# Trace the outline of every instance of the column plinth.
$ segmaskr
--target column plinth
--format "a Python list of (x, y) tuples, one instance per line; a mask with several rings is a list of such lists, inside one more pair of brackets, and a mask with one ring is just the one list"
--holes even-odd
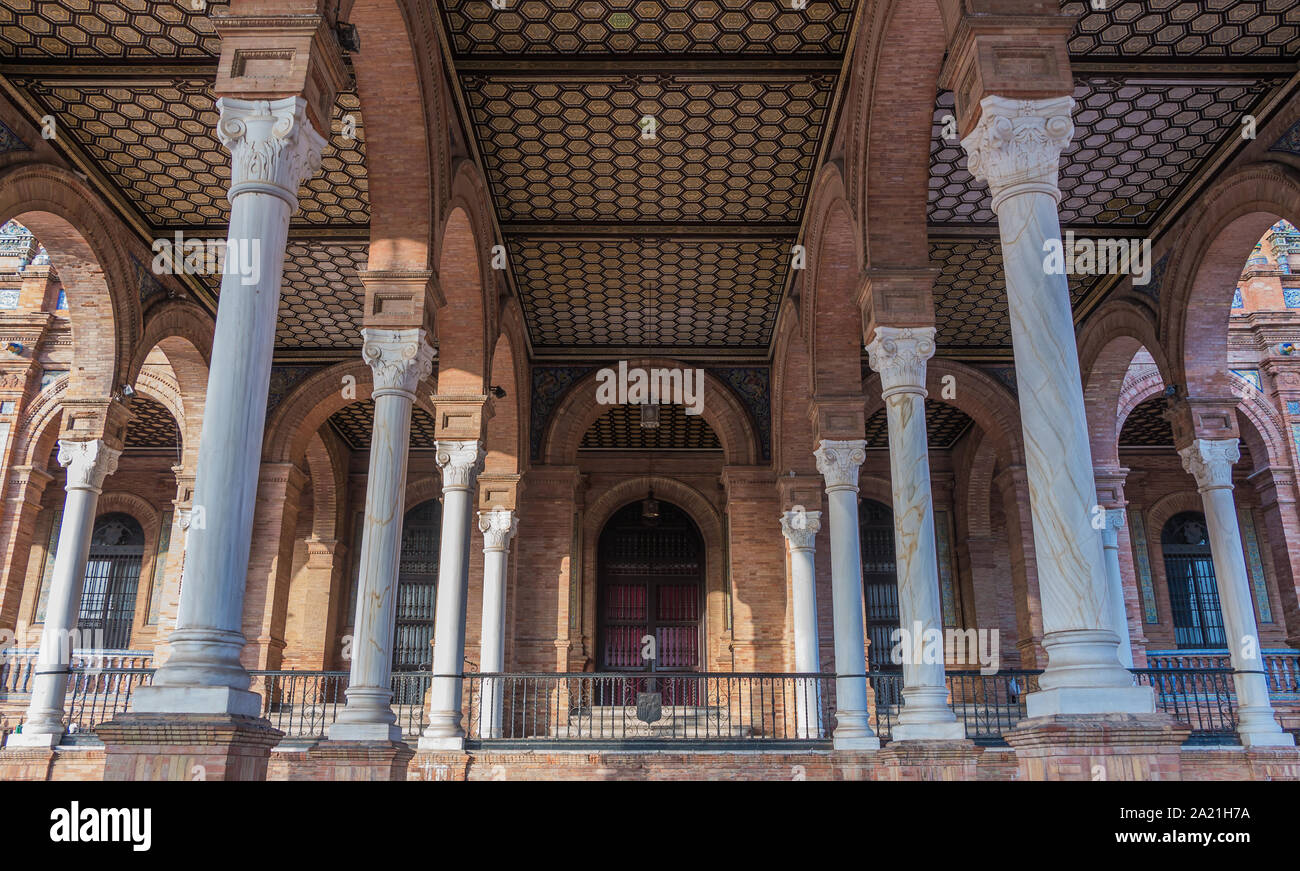
[[(934, 328), (905, 328), (877, 327), (873, 341), (867, 347), (871, 368), (880, 375), (888, 425), (900, 621), (902, 630), (909, 634), (936, 631), (942, 636), (943, 628), (924, 406), (926, 361), (934, 355)], [(948, 705), (944, 662), (910, 661), (921, 646), (914, 637), (912, 644), (904, 645), (903, 678), (903, 706), (891, 736), (894, 741), (927, 740), (961, 740), (966, 733)]]
[(328, 732), (331, 741), (401, 741), (402, 735), (391, 706), (391, 671), (411, 416), (416, 388), (421, 380), (430, 376), (435, 353), (423, 329), (389, 330), (366, 328), (363, 332), (362, 356), (373, 370), (375, 406), (359, 574), (357, 606), (347, 702)]
[(818, 469), (825, 480), (829, 507), (832, 562), (833, 615), (837, 705), (833, 747), (838, 750), (870, 750), (879, 748), (880, 742), (870, 728), (867, 701), (865, 642), (857, 495), (859, 469), (865, 458), (866, 440), (822, 440), (815, 454)]
[(1232, 492), (1232, 467), (1241, 457), (1237, 438), (1223, 439), (1197, 439), (1179, 451), (1185, 470), (1195, 478), (1203, 501), (1212, 557), (1238, 703), (1238, 734), (1244, 746), (1294, 746), (1294, 738), (1282, 730), (1276, 719), (1269, 695), (1235, 504)]
[(1154, 713), (1152, 688), (1134, 686), (1131, 674), (1122, 666), (1108, 605), (1108, 584), (1101, 533), (1090, 524), (1096, 493), (1067, 277), (1063, 272), (1049, 268), (1044, 256), (1049, 242), (1060, 245), (1058, 157), (1073, 136), (1072, 97), (1022, 101), (992, 95), (981, 100), (981, 116), (972, 133), (962, 140), (973, 176), (988, 182), (999, 223), (1019, 394), (1044, 629), (1043, 646), (1049, 658), (1037, 692), (1026, 697), (1030, 717), (1064, 714)]

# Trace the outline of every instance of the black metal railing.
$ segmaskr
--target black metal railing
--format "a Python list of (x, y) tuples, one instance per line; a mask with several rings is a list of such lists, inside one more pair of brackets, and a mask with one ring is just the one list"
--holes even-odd
[[(349, 673), (342, 671), (309, 671), (281, 670), (250, 672), (253, 690), (262, 697), (262, 715), (270, 721), (273, 727), (285, 733), (285, 740), (315, 740), (327, 737), (329, 729), (346, 704), (346, 690), (349, 684)], [(417, 739), (427, 724), (427, 694), (431, 681), (431, 672), (398, 672), (391, 675), (393, 697), (392, 706), (404, 738), (411, 740)]]
[[(1002, 735), (1026, 717), (1025, 696), (1038, 689), (1039, 670), (1007, 670), (987, 675), (976, 672), (949, 672), (946, 676), (950, 704), (957, 718), (965, 728), (966, 736), (977, 743), (988, 745), (1005, 745)], [(868, 677), (874, 696), (873, 729), (882, 741), (889, 741), (903, 705), (903, 674), (896, 672), (877, 672)]]
[(150, 668), (134, 668), (73, 666), (69, 679), (66, 698), (66, 711), (69, 736), (84, 736), (90, 740), (98, 740), (93, 737), (95, 727), (128, 710), (133, 692), (137, 687), (151, 685), (154, 670)]
[(1157, 709), (1190, 726), (1192, 731), (1187, 743), (1192, 744), (1237, 743), (1236, 731), (1237, 723), (1236, 712), (1237, 704), (1231, 669), (1133, 669), (1137, 684), (1153, 686)]
[(467, 709), (467, 745), (520, 742), (535, 745), (551, 742), (644, 746), (662, 742), (738, 743), (770, 746), (784, 743), (799, 744), (829, 740), (832, 725), (830, 715), (834, 676), (821, 674), (729, 673), (637, 674), (553, 673), (549, 674), (469, 674), (464, 680)]

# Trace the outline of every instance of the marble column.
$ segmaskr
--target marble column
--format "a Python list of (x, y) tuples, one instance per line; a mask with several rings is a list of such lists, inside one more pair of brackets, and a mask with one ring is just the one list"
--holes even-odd
[(924, 404), (926, 361), (933, 356), (935, 328), (896, 328), (876, 327), (874, 339), (867, 347), (871, 368), (879, 374), (887, 413), (900, 619), (905, 644), (903, 662), (903, 707), (892, 733), (892, 740), (960, 740), (966, 736), (948, 704), (944, 661), (926, 663), (919, 653), (925, 649), (927, 636), (937, 632), (941, 639), (943, 628)]
[(241, 625), (282, 274), (290, 215), (296, 210), (299, 185), (319, 168), (324, 139), (310, 126), (302, 97), (272, 100), (218, 99), (217, 135), (232, 154), (229, 234), (207, 387), (185, 571), (176, 627), (169, 640), (171, 655), (154, 676), (153, 686), (135, 691), (131, 708), (138, 712), (260, 716), (261, 698), (249, 690), (249, 675), (239, 659), (245, 642)]
[(1134, 667), (1133, 652), (1128, 623), (1123, 580), (1120, 563), (1118, 530), (1126, 524), (1126, 513), (1123, 508), (1105, 509), (1103, 533), (1103, 545), (1108, 585), (1108, 610), (1111, 616), (1111, 625), (1120, 641), (1118, 649), (1120, 662), (1127, 670)]
[(880, 748), (879, 740), (870, 729), (867, 696), (864, 618), (857, 494), (859, 469), (865, 458), (866, 440), (822, 440), (815, 454), (818, 469), (824, 478), (829, 502), (833, 616), (837, 708), (833, 745), (835, 749), (858, 750)]
[(1038, 691), (1027, 696), (1028, 716), (1155, 712), (1152, 688), (1135, 686), (1130, 673), (1120, 664), (1117, 638), (1107, 608), (1107, 579), (1100, 531), (1091, 522), (1096, 493), (1067, 277), (1047, 261), (1047, 252), (1062, 245), (1057, 207), (1059, 154), (1073, 136), (1072, 97), (1022, 101), (992, 95), (980, 101), (981, 113), (973, 131), (962, 142), (973, 177), (988, 182), (999, 223), (1010, 317), (1045, 635), (1042, 643), (1049, 659)]
[(468, 576), (470, 523), (475, 479), (482, 467), (484, 455), (480, 442), (473, 440), (438, 440), (436, 459), (442, 473), (444, 495), (441, 534), (440, 561), (436, 600), (433, 670), (429, 723), (419, 741), (419, 749), (454, 750), (463, 748), (464, 734), (462, 727), (462, 683)]
[[(497, 507), (491, 511), (480, 511), (478, 526), (484, 537), (483, 597), (479, 668), (482, 674), (498, 674), (504, 671), (507, 567), (510, 543), (517, 531), (518, 521), (512, 510)], [(480, 703), (480, 734), (488, 739), (502, 737), (503, 687), (500, 678), (483, 678)]]
[(396, 330), (364, 328), (362, 356), (373, 370), (374, 417), (369, 463), (352, 656), (346, 706), (328, 732), (331, 740), (372, 741), (401, 741), (402, 735), (391, 706), (391, 670), (411, 417), (416, 389), (421, 380), (430, 376), (435, 353), (423, 329)]
[[(815, 574), (815, 538), (821, 527), (821, 512), (796, 507), (780, 516), (781, 528), (789, 546), (791, 597), (793, 615), (795, 671), (804, 674), (820, 673)], [(820, 687), (817, 680), (801, 679), (796, 684), (796, 716), (798, 736), (804, 738), (820, 738)]]
[(104, 480), (116, 470), (120, 451), (108, 447), (103, 440), (81, 441), (59, 440), (58, 461), (66, 470), (66, 495), (31, 697), (21, 732), (10, 736), (6, 745), (51, 747), (59, 744), (64, 734), (64, 706), (73, 649), (97, 645), (78, 644), (77, 624), (97, 504)]
[(1294, 739), (1280, 728), (1271, 705), (1233, 493), (1232, 466), (1241, 458), (1237, 438), (1223, 439), (1197, 439), (1179, 451), (1184, 469), (1194, 476), (1203, 502), (1217, 586), (1225, 627), (1238, 703), (1238, 733), (1243, 746), (1294, 746)]

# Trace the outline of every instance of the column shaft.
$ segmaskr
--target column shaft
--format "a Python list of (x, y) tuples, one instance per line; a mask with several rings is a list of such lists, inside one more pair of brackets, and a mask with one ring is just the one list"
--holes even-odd
[[(804, 674), (815, 674), (820, 672), (815, 575), (815, 537), (820, 528), (821, 512), (796, 508), (781, 515), (781, 528), (789, 544), (790, 574), (794, 637), (795, 671)], [(799, 679), (796, 688), (796, 714), (799, 737), (816, 738), (821, 736), (821, 695), (819, 683), (814, 679)]]
[[(504, 669), (507, 570), (510, 542), (517, 529), (517, 519), (510, 510), (501, 508), (490, 512), (479, 512), (479, 528), (484, 536), (484, 568), (479, 670), (483, 674), (500, 674)], [(503, 688), (501, 679), (484, 677), (482, 683), (480, 710), (480, 733), (483, 737), (502, 738)]]
[(1112, 627), (1120, 641), (1118, 649), (1120, 662), (1126, 669), (1134, 668), (1133, 652), (1128, 623), (1123, 580), (1120, 566), (1118, 529), (1124, 525), (1126, 512), (1121, 508), (1106, 510), (1103, 543), (1108, 585), (1108, 610), (1110, 614)]

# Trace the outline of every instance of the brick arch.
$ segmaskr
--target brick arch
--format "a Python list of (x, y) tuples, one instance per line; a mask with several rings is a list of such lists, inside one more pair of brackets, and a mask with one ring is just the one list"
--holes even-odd
[(1227, 397), (1231, 388), (1227, 364), (1227, 339), (1232, 293), (1249, 254), (1268, 227), (1281, 218), (1300, 220), (1300, 172), (1281, 163), (1252, 164), (1218, 181), (1197, 203), (1192, 218), (1169, 236), (1176, 240), (1161, 285), (1161, 345), (1168, 350), (1171, 383), (1177, 384), (1187, 396), (1195, 398)]
[(28, 406), (25, 417), (15, 437), (12, 453), (12, 466), (33, 466), (44, 471), (59, 434), (63, 400), (67, 397), (70, 380), (68, 375), (62, 375), (48, 386)]
[[(309, 441), (332, 414), (354, 403), (371, 399), (373, 389), (372, 374), (368, 365), (358, 359), (337, 364), (311, 376), (298, 386), (275, 407), (268, 420), (263, 450), (263, 462), (296, 462), (304, 455)], [(416, 392), (415, 404), (432, 415), (435, 411), (428, 399), (427, 379)], [(355, 395), (345, 399), (342, 390), (344, 376), (355, 378)]]
[[(926, 379), (929, 398), (953, 406), (969, 416), (987, 437), (991, 439), (999, 458), (1006, 464), (1019, 465), (1024, 463), (1024, 452), (1018, 404), (1007, 388), (979, 370), (949, 359), (933, 358), (927, 365)], [(869, 417), (884, 406), (879, 376), (873, 372), (864, 383), (866, 402), (866, 413)], [(955, 394), (952, 399), (943, 399), (944, 376), (954, 376)]]
[(134, 278), (137, 272), (122, 244), (117, 220), (81, 178), (55, 166), (28, 164), (0, 171), (0, 225), (13, 218), (28, 228), (45, 248), (66, 289), (73, 339), (71, 398), (108, 398), (117, 392), (130, 365), (130, 354), (141, 334), (141, 314)]
[(1266, 467), (1273, 468), (1291, 467), (1291, 462), (1285, 434), (1286, 429), (1277, 412), (1263, 395), (1243, 382), (1233, 383), (1233, 392), (1239, 399), (1237, 410), (1240, 436), (1248, 445), (1256, 468), (1251, 471), (1258, 471)]
[(319, 540), (336, 540), (340, 534), (343, 526), (344, 495), (347, 489), (347, 459), (344, 451), (331, 432), (324, 434), (318, 429), (309, 440), (305, 454), (306, 465), (309, 473), (312, 490), (312, 536)]
[(482, 178), (468, 160), (457, 163), (447, 218), (438, 236), (437, 273), (443, 301), (434, 318), (439, 344), (439, 391), (445, 395), (483, 395), (486, 391), (497, 320), (497, 271), (490, 268), (491, 250), (495, 237), (487, 210), (488, 196)]
[(1147, 374), (1125, 382), (1116, 402), (1113, 428), (1114, 436), (1108, 450), (1100, 454), (1094, 453), (1094, 463), (1100, 464), (1100, 457), (1112, 458), (1118, 465), (1118, 438), (1128, 417), (1139, 404), (1162, 392), (1166, 386), (1159, 372)]
[[(542, 451), (543, 460), (549, 465), (571, 465), (576, 463), (579, 445), (587, 430), (610, 407), (596, 403), (596, 383), (598, 370), (593, 370), (573, 385), (552, 414)], [(726, 465), (753, 465), (758, 461), (757, 436), (746, 412), (728, 386), (706, 371), (702, 416), (717, 435), (723, 446)], [(677, 367), (681, 365), (677, 361), (661, 358), (643, 358), (628, 361), (628, 368)]]
[(809, 367), (808, 351), (798, 324), (795, 305), (788, 300), (783, 305), (779, 318), (774, 353), (772, 406), (774, 410), (772, 455), (778, 471), (783, 474), (790, 470), (800, 474), (816, 474), (814, 433), (809, 411), (809, 402), (812, 392), (808, 381)]
[(814, 397), (857, 395), (861, 381), (860, 361), (863, 341), (862, 315), (857, 302), (857, 292), (861, 279), (863, 254), (848, 202), (844, 197), (842, 180), (837, 168), (827, 165), (820, 174), (811, 197), (808, 240), (808, 270), (812, 273), (803, 284), (801, 311), (805, 342), (809, 350), (809, 379)]
[(709, 662), (708, 658), (716, 658), (715, 634), (723, 631), (720, 623), (714, 625), (714, 619), (722, 614), (715, 600), (723, 595), (725, 579), (721, 556), (724, 551), (724, 530), (721, 512), (698, 490), (673, 478), (647, 474), (615, 483), (584, 509), (582, 539), (586, 553), (579, 555), (583, 562), (583, 577), (592, 579), (583, 585), (583, 636), (596, 639), (598, 581), (597, 552), (600, 535), (610, 518), (624, 506), (643, 499), (652, 486), (657, 498), (675, 505), (685, 511), (695, 523), (704, 541), (706, 606), (705, 611), (705, 666), (711, 669), (717, 662)]
[(971, 537), (992, 537), (992, 528), (991, 509), (993, 494), (993, 483), (996, 458), (996, 449), (992, 438), (984, 431), (980, 429), (978, 445), (971, 455), (966, 487), (966, 518), (967, 534)]
[(145, 370), (137, 380), (136, 389), (137, 393), (152, 399), (160, 404), (167, 410), (178, 430), (180, 436), (182, 451), (185, 450), (190, 440), (187, 436), (187, 422), (183, 398), (175, 379), (164, 373)]
[(893, 502), (892, 485), (890, 479), (883, 477), (871, 475), (863, 475), (859, 477), (858, 488), (858, 500), (870, 499), (888, 506), (893, 510)]
[(522, 318), (517, 301), (512, 298), (502, 314), (502, 330), (496, 341), (491, 361), (491, 384), (506, 390), (504, 399), (491, 399), (493, 412), (486, 425), (486, 455), (484, 467), (485, 473), (514, 474), (520, 471), (526, 455), (524, 447), (527, 443), (526, 422), (527, 397), (526, 350)]
[(414, 479), (408, 479), (405, 490), (404, 506), (407, 511), (430, 500), (442, 501), (442, 481), (439, 474), (435, 473)]

